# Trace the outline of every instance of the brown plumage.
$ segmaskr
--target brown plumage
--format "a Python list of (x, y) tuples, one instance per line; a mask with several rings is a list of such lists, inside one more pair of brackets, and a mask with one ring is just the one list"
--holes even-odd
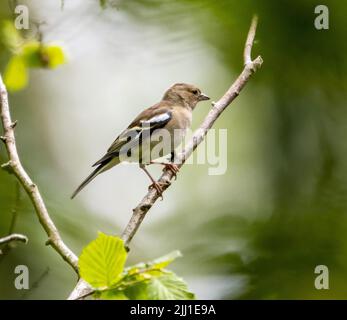
[[(171, 136), (168, 155), (173, 153), (175, 148), (179, 145), (183, 138), (186, 130), (191, 126), (192, 117), (192, 113), (198, 102), (210, 99), (207, 96), (201, 93), (200, 89), (193, 85), (182, 83), (177, 83), (170, 87), (165, 93), (160, 102), (146, 109), (137, 116), (134, 120), (116, 139), (111, 145), (104, 156), (94, 164), (96, 168), (82, 183), (73, 194), (71, 198), (73, 198), (92, 180), (99, 174), (122, 162), (125, 157), (127, 161), (134, 162), (138, 162), (140, 166), (150, 178), (152, 182), (152, 186), (161, 194), (161, 188), (150, 175), (145, 166), (152, 163), (151, 155), (142, 154), (143, 148), (140, 147), (149, 139), (149, 154), (159, 142), (155, 139), (163, 134), (165, 129)], [(172, 163), (166, 164), (161, 163), (170, 169), (176, 174), (178, 170), (177, 166)], [(183, 134), (174, 135), (174, 131), (180, 130)], [(127, 157), (129, 150), (131, 148), (131, 157)], [(167, 154), (160, 154), (161, 157)]]

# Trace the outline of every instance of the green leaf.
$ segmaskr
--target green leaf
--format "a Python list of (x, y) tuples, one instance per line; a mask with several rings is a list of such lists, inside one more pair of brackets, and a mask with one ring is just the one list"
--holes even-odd
[(149, 300), (148, 295), (147, 288), (148, 290), (148, 283), (140, 283), (135, 285), (134, 285), (127, 288), (124, 291), (127, 297), (132, 300)]
[(41, 50), (41, 59), (46, 62), (48, 67), (52, 69), (53, 69), (65, 63), (66, 61), (66, 57), (62, 48), (62, 47), (55, 45), (44, 45)]
[(99, 299), (104, 300), (128, 300), (128, 298), (124, 293), (123, 291), (117, 290), (107, 290), (105, 291), (97, 292), (95, 296)]
[(16, 55), (11, 58), (6, 67), (4, 74), (4, 81), (6, 86), (9, 91), (17, 91), (22, 89), (27, 85), (28, 81), (28, 74), (25, 62), (24, 61), (21, 56)]
[(125, 271), (127, 275), (131, 275), (137, 272), (141, 269), (162, 269), (169, 265), (171, 263), (177, 258), (182, 257), (182, 255), (180, 251), (176, 250), (175, 251), (147, 263), (139, 263), (130, 267), (126, 268)]
[(116, 283), (120, 280), (121, 276), (127, 256), (123, 241), (118, 237), (106, 235), (100, 232), (97, 238), (84, 248), (79, 259), (79, 266), (80, 276), (93, 287), (97, 289), (101, 289), (109, 287)]
[(37, 41), (30, 41), (25, 43), (22, 47), (22, 55), (27, 65), (32, 68), (46, 67), (52, 69), (53, 69), (66, 62), (66, 58), (62, 48), (56, 45), (50, 45), (42, 44)]
[(43, 63), (41, 55), (41, 44), (37, 41), (30, 41), (23, 44), (22, 49), (22, 53), (21, 53), (24, 60), (28, 67), (34, 68), (37, 67), (43, 67), (47, 66)]
[(189, 291), (186, 284), (183, 279), (171, 272), (165, 272), (158, 276), (154, 276), (146, 282), (144, 282), (126, 289), (125, 293), (130, 299), (139, 300), (146, 300), (144, 299), (153, 300), (190, 300), (195, 298), (195, 295)]
[(148, 298), (151, 300), (190, 300), (195, 298), (194, 294), (189, 291), (186, 284), (183, 279), (174, 274), (170, 272), (162, 275), (158, 277), (153, 277), (149, 283), (147, 291), (148, 293)]
[(16, 52), (18, 48), (19, 48), (23, 41), (22, 37), (18, 31), (15, 27), (13, 21), (9, 20), (6, 20), (1, 23), (1, 37), (0, 39), (4, 45), (7, 49), (13, 52)]
[(153, 268), (161, 269), (164, 268), (171, 263), (177, 258), (182, 257), (182, 255), (180, 251), (176, 250), (168, 254), (156, 259), (149, 264), (151, 264)]

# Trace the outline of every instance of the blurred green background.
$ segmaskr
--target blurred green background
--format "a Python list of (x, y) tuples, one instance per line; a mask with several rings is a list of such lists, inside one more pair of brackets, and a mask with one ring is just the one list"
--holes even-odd
[[(222, 176), (208, 176), (208, 165), (188, 165), (183, 168), (177, 180), (164, 196), (164, 201), (156, 203), (133, 240), (128, 263), (150, 260), (178, 248), (185, 255), (171, 267), (185, 279), (198, 298), (215, 299), (347, 299), (347, 269), (347, 146), (345, 142), (347, 131), (347, 59), (346, 27), (347, 5), (344, 1), (325, 1), (330, 13), (330, 30), (316, 30), (314, 26), (314, 9), (320, 2), (308, 0), (217, 1), (197, 0), (188, 1), (148, 0), (116, 1), (102, 9), (98, 1), (65, 0), (63, 10), (59, 0), (43, 1), (16, 1), (29, 5), (31, 21), (40, 22), (44, 42), (57, 42), (67, 52), (68, 62), (55, 70), (31, 69), (29, 85), (23, 90), (9, 95), (13, 118), (20, 122), (16, 130), (18, 147), (23, 164), (40, 187), (49, 210), (65, 241), (77, 254), (100, 230), (107, 233), (120, 234), (136, 205), (147, 190), (148, 180), (136, 166), (120, 166), (99, 177), (72, 202), (69, 198), (71, 192), (89, 172), (90, 165), (98, 159), (113, 140), (143, 108), (158, 101), (167, 87), (176, 82), (194, 83), (215, 100), (225, 92), (242, 68), (242, 51), (252, 15), (258, 13), (259, 25), (253, 55), (262, 54), (264, 64), (239, 97), (217, 122), (215, 128), (228, 128), (228, 171)], [(29, 236), (28, 245), (19, 244), (0, 257), (0, 299), (65, 299), (74, 286), (76, 277), (70, 268), (51, 248), (44, 245), (46, 237), (25, 194), (20, 190), (13, 176), (0, 170), (0, 237), (9, 232), (14, 210), (16, 214), (15, 231)], [(29, 266), (31, 290), (19, 291), (14, 288), (14, 269), (19, 263)], [(317, 290), (314, 286), (314, 267), (324, 264), (329, 268), (330, 290)], [(197, 128), (210, 107), (207, 102), (196, 109), (193, 128)], [(12, 13), (6, 0), (0, 3), (0, 20), (11, 19)], [(0, 64), (2, 73), (10, 55), (0, 47)], [(0, 163), (7, 160), (5, 149), (0, 146)], [(159, 176), (160, 170), (153, 167), (152, 171)]]

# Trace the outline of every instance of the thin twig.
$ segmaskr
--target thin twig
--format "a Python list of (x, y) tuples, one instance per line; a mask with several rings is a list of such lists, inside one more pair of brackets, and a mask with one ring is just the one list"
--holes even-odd
[(11, 234), (2, 238), (0, 238), (0, 245), (7, 244), (14, 241), (18, 241), (21, 242), (26, 243), (28, 242), (28, 238), (25, 235), (13, 233), (14, 234)]
[(251, 55), (252, 47), (254, 42), (256, 31), (258, 21), (258, 17), (255, 15), (252, 20), (251, 24), (246, 41), (244, 51), (244, 65), (246, 65), (250, 63), (252, 63)]
[(5, 144), (9, 160), (4, 166), (6, 168), (12, 171), (28, 195), (35, 209), (38, 218), (48, 237), (46, 244), (50, 244), (62, 257), (65, 261), (71, 265), (78, 274), (78, 258), (66, 245), (63, 241), (56, 227), (49, 214), (40, 192), (36, 184), (31, 179), (23, 167), (20, 160), (17, 150), (14, 129), (14, 122), (12, 122), (9, 107), (7, 91), (0, 74), (0, 114), (4, 132), (2, 139)]
[[(252, 61), (251, 58), (251, 52), (255, 36), (257, 24), (257, 17), (254, 16), (250, 27), (245, 45), (244, 56), (244, 68), (239, 76), (223, 96), (215, 103), (203, 122), (199, 128), (195, 132), (190, 142), (184, 151), (178, 155), (178, 166), (182, 167), (184, 163), (202, 141), (210, 128), (221, 114), (239, 94), (254, 72), (261, 67), (263, 61), (261, 57), (259, 56)], [(133, 209), (133, 214), (121, 236), (126, 246), (128, 246), (133, 237), (136, 233), (147, 213), (160, 196), (154, 188), (148, 191), (148, 192), (135, 209)], [(68, 298), (73, 300), (78, 299), (82, 296), (86, 296), (93, 291), (89, 285), (84, 280), (80, 280)], [(162, 185), (163, 190), (165, 190), (171, 185), (171, 181), (173, 177), (173, 173), (169, 170), (165, 170), (157, 182)]]

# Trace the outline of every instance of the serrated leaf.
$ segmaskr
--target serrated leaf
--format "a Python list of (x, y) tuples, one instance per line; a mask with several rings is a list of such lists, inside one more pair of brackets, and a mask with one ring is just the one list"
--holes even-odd
[(195, 298), (194, 294), (188, 290), (187, 284), (185, 283), (183, 279), (171, 272), (165, 272), (158, 276), (153, 277), (146, 282), (144, 282), (126, 289), (125, 292), (130, 299), (139, 300), (190, 300)]
[(141, 283), (134, 285), (127, 288), (124, 291), (127, 297), (132, 300), (149, 300), (147, 291), (148, 285), (145, 283)]
[(123, 241), (118, 237), (106, 235), (100, 232), (97, 238), (84, 248), (79, 259), (79, 269), (81, 278), (90, 284), (93, 288), (100, 289), (107, 287), (110, 287), (120, 280), (127, 256)]
[(195, 298), (194, 294), (189, 291), (187, 285), (184, 280), (173, 273), (169, 272), (158, 277), (154, 277), (149, 281), (147, 290), (148, 294), (148, 299), (153, 300), (191, 300)]
[(4, 74), (4, 81), (9, 91), (17, 91), (22, 89), (27, 85), (28, 81), (28, 74), (27, 70), (26, 65), (21, 56), (16, 55), (11, 58), (6, 67)]

